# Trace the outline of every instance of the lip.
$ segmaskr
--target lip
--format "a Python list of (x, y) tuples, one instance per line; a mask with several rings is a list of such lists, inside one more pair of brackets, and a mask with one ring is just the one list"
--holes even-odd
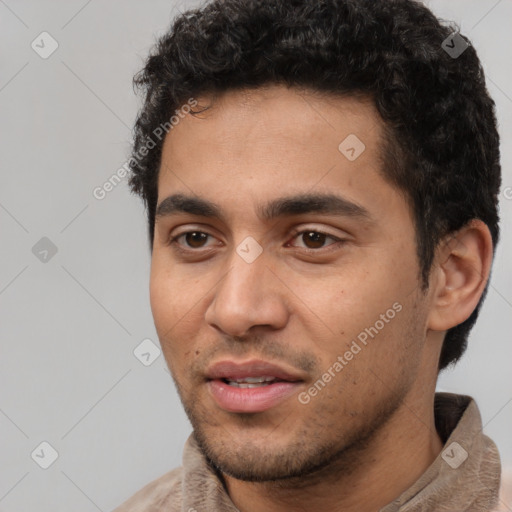
[(292, 382), (304, 380), (302, 376), (273, 363), (260, 360), (252, 360), (244, 362), (237, 362), (229, 360), (224, 360), (216, 363), (210, 366), (206, 373), (206, 378), (210, 380), (221, 379), (242, 379), (248, 377), (254, 377), (267, 376), (274, 377), (279, 380)]
[[(262, 412), (276, 406), (291, 396), (295, 394), (303, 382), (303, 378), (298, 374), (272, 363), (260, 360), (253, 360), (248, 362), (221, 361), (212, 365), (207, 372), (207, 386), (212, 397), (218, 406), (227, 412), (244, 413), (253, 413)], [(228, 385), (223, 379), (242, 379), (248, 377), (262, 377), (260, 376), (274, 377), (279, 380), (270, 384), (253, 388), (239, 388)]]

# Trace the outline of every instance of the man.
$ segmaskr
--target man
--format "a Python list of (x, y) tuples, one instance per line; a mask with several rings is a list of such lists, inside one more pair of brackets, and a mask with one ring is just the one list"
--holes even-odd
[(149, 483), (116, 512), (169, 511), (207, 512), (355, 511), (488, 511), (496, 507), (501, 464), (495, 444), (484, 435), (477, 405), (469, 396), (435, 393), (438, 372), (460, 358), (486, 292), (498, 235), (497, 197), (501, 180), (495, 114), (477, 55), (463, 36), (441, 24), (424, 5), (408, 0), (218, 0), (177, 17), (169, 33), (163, 36), (135, 82), (145, 90), (145, 102), (137, 120), (130, 181), (133, 191), (142, 195), (147, 208), (152, 261), (150, 284), (151, 307), (163, 351), (193, 429), (184, 449), (183, 466)]

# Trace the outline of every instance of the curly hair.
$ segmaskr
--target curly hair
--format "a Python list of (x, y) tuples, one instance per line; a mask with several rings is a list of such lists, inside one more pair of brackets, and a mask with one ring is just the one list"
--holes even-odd
[[(381, 174), (386, 180), (404, 193), (413, 211), (418, 259), (421, 270), (422, 289), (426, 290), (436, 248), (443, 237), (460, 229), (472, 219), (481, 219), (489, 228), (495, 248), (499, 238), (498, 194), (501, 183), (499, 143), (494, 103), (486, 89), (484, 73), (476, 52), (455, 24), (438, 20), (422, 3), (411, 0), (215, 0), (199, 8), (181, 13), (172, 23), (169, 31), (157, 40), (143, 68), (134, 78), (134, 86), (143, 92), (143, 104), (135, 123), (129, 182), (132, 191), (143, 198), (148, 218), (150, 248), (153, 246), (158, 176), (164, 137), (152, 137), (188, 99), (204, 94), (274, 84), (284, 84), (337, 95), (364, 95), (373, 101), (385, 124)], [(488, 282), (479, 303), (468, 319), (447, 331), (439, 360), (439, 371), (458, 360), (467, 348), (467, 339), (488, 289)], [(467, 47), (456, 59), (441, 44), (455, 34)]]

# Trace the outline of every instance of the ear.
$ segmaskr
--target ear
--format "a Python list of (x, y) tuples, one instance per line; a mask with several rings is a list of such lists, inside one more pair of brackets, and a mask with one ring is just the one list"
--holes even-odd
[(492, 237), (486, 224), (482, 220), (474, 219), (458, 231), (445, 237), (438, 246), (434, 265), (431, 275), (431, 284), (432, 288), (431, 307), (427, 327), (437, 331), (445, 331), (465, 321), (471, 314), (478, 304), (489, 278), (493, 256)]

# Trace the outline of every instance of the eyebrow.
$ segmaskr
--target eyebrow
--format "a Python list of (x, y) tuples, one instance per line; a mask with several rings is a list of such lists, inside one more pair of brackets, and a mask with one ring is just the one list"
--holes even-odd
[[(368, 210), (362, 206), (340, 196), (332, 194), (299, 194), (275, 199), (257, 208), (257, 213), (260, 218), (267, 221), (286, 216), (315, 213), (340, 215), (373, 223), (375, 220)], [(211, 218), (215, 218), (223, 222), (226, 220), (219, 206), (212, 202), (203, 198), (181, 194), (174, 194), (162, 200), (156, 208), (155, 218), (160, 218), (182, 213)]]

